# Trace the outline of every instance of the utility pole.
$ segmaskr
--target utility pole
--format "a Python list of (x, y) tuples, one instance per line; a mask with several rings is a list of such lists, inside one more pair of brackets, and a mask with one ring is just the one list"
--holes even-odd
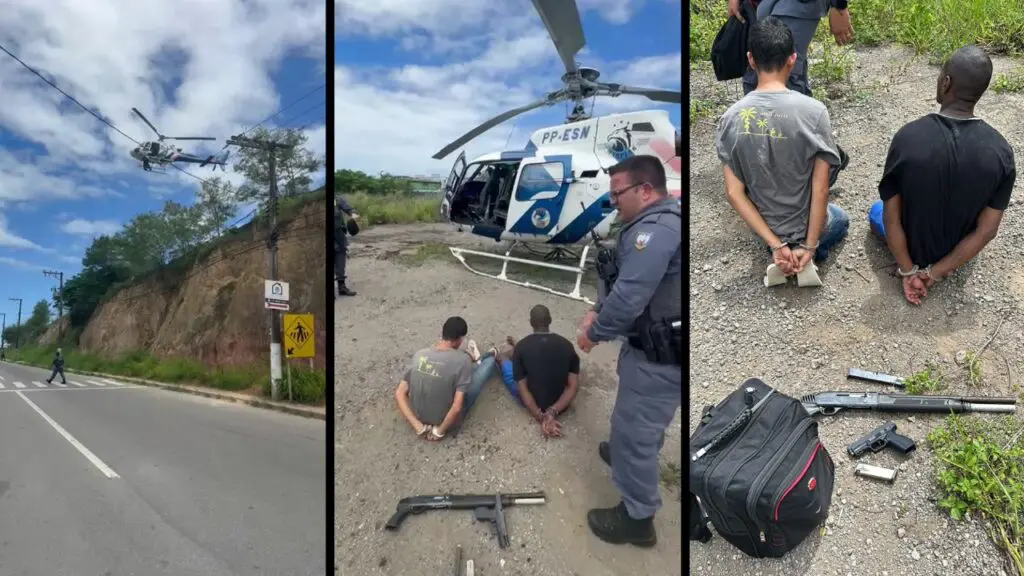
[(2, 317), (2, 327), (0, 327), (0, 349), (2, 349), (6, 346), (6, 342), (4, 334), (6, 329), (6, 313), (0, 312), (0, 317)]
[(51, 277), (58, 279), (59, 283), (57, 303), (58, 305), (58, 342), (61, 342), (63, 338), (63, 325), (61, 321), (62, 320), (63, 306), (63, 272), (44, 270), (43, 272), (44, 276)]
[[(252, 148), (267, 151), (269, 163), (269, 188), (268, 211), (270, 222), (270, 229), (267, 240), (269, 267), (267, 280), (277, 280), (277, 243), (279, 236), (277, 221), (277, 201), (278, 197), (276, 167), (276, 159), (277, 151), (292, 148), (292, 146), (268, 140), (259, 140), (238, 135), (228, 139), (227, 144), (247, 148)], [(279, 311), (271, 308), (270, 335), (270, 350), (271, 396), (272, 400), (279, 400), (279, 384), (282, 377), (282, 367), (281, 324)]]
[(10, 301), (18, 301), (18, 308), (17, 325), (16, 332), (15, 349), (20, 351), (20, 323), (22, 308), (22, 298), (13, 298), (9, 298)]

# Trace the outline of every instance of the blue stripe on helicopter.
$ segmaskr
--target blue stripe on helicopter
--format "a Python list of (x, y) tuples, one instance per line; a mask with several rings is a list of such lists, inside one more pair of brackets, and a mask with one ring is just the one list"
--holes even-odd
[[(526, 166), (520, 178), (519, 186), (515, 193), (514, 202), (528, 202), (534, 197), (543, 192), (558, 190), (556, 197), (537, 200), (508, 231), (512, 233), (535, 235), (546, 234), (557, 225), (570, 183), (570, 175), (572, 171), (572, 154), (568, 155), (543, 156), (544, 163), (553, 163), (558, 162), (562, 163), (563, 177), (561, 182), (556, 182), (544, 168), (544, 164), (537, 164)], [(543, 226), (536, 225), (533, 221), (533, 216), (539, 210), (545, 211), (547, 216)]]
[(575, 243), (589, 235), (590, 231), (598, 225), (614, 209), (610, 207), (606, 208), (602, 207), (610, 201), (610, 195), (607, 191), (595, 201), (565, 227), (550, 239), (547, 243), (552, 244), (568, 244)]

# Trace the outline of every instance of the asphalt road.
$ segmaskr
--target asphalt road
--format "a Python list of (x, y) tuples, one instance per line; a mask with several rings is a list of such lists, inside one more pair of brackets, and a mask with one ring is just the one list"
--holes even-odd
[(0, 371), (0, 576), (233, 576), (237, 575), (326, 576), (326, 430), (324, 422), (175, 392), (68, 374), (68, 386), (44, 385), (49, 371), (3, 362)]

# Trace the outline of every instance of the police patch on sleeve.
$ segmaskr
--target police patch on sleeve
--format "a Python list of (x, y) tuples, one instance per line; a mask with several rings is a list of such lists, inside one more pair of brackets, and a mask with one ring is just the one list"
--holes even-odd
[(648, 232), (641, 232), (636, 237), (634, 245), (637, 250), (643, 250), (649, 243), (654, 233)]

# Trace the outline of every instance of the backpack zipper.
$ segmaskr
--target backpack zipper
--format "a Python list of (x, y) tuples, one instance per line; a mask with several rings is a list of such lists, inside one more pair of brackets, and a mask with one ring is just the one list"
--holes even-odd
[(748, 517), (757, 524), (762, 542), (766, 541), (763, 526), (757, 521), (756, 512), (757, 499), (765, 485), (803, 433), (811, 426), (817, 423), (808, 417), (795, 428), (782, 447), (772, 458), (763, 470), (757, 476), (747, 497), (746, 508)]
[(773, 517), (776, 522), (778, 521), (778, 512), (782, 501), (793, 489), (806, 474), (822, 446), (820, 440), (814, 444), (810, 455), (806, 460), (803, 467), (793, 481), (784, 490), (780, 485), (780, 494), (773, 496), (772, 502), (774, 503), (773, 512)]
[[(701, 483), (701, 492), (710, 496), (705, 503), (709, 510), (713, 512), (720, 517), (723, 517), (722, 513), (714, 503), (707, 486), (710, 475), (724, 459), (735, 447), (736, 443), (732, 442), (726, 449), (718, 454), (709, 465), (702, 476)], [(758, 418), (764, 411), (771, 399), (762, 408), (754, 413), (743, 428), (736, 432), (737, 437)]]

